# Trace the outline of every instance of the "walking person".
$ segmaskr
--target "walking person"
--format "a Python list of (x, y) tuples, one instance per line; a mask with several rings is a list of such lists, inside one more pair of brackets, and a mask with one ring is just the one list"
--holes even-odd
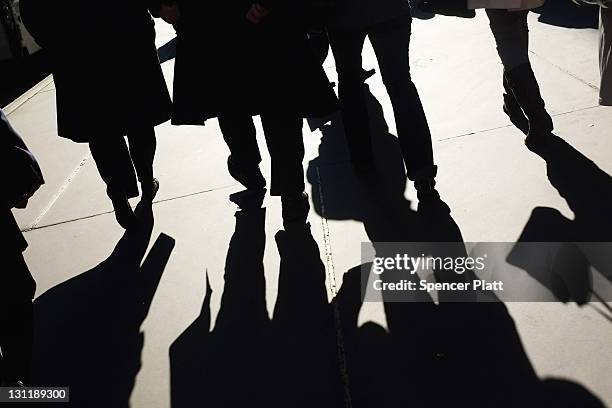
[(527, 136), (525, 143), (528, 145), (539, 142), (553, 131), (553, 121), (546, 109), (539, 86), (531, 65), (529, 57), (529, 39), (528, 16), (529, 10), (544, 5), (544, 0), (467, 0), (470, 9), (485, 8), (490, 22), (490, 27), (496, 42), (498, 52), (504, 69), (503, 74), (504, 101), (503, 109), (513, 124)]
[(37, 42), (50, 53), (52, 61), (52, 70), (56, 90), (58, 135), (80, 143), (88, 143), (91, 153), (113, 205), (117, 222), (126, 229), (137, 225), (137, 220), (127, 199), (139, 196), (138, 180), (141, 188), (142, 200), (150, 205), (157, 192), (160, 183), (154, 178), (153, 165), (156, 148), (155, 126), (170, 119), (171, 101), (160, 66), (154, 41), (155, 35), (154, 25), (150, 12), (157, 13), (156, 9), (147, 9), (145, 2), (127, 2), (118, 10), (111, 7), (100, 7), (100, 3), (90, 0), (75, 2), (67, 1), (21, 0), (22, 19)]
[(409, 59), (409, 50), (412, 20), (410, 6), (407, 0), (339, 0), (335, 16), (329, 24), (329, 35), (339, 80), (339, 95), (345, 132), (353, 167), (358, 174), (370, 173), (374, 167), (374, 160), (372, 150), (372, 139), (365, 92), (362, 79), (362, 50), (367, 36), (375, 51), (383, 81), (390, 97), (393, 108), (399, 141), (408, 177), (414, 184), (421, 204), (429, 198), (440, 198), (434, 187), (437, 167), (434, 163), (431, 133), (417, 89), (411, 78)]
[(600, 31), (599, 48), (600, 74), (601, 75), (599, 101), (600, 105), (607, 106), (612, 106), (612, 1), (608, 0), (581, 0), (588, 4), (596, 4), (600, 6), (600, 16), (599, 33)]
[(23, 254), (28, 245), (16, 222), (11, 210), (13, 208), (25, 208), (29, 199), (44, 182), (42, 174), (36, 161), (24, 143), (10, 125), (0, 109), (0, 155), (3, 175), (7, 175), (6, 182), (1, 194), (0, 227), (2, 234), (2, 270), (0, 274), (0, 386), (14, 387), (23, 386), (29, 383), (33, 333), (33, 315), (32, 302), (36, 288), (36, 284), (24, 259)]
[[(305, 221), (309, 210), (308, 196), (305, 192), (303, 163), (304, 153), (302, 127), (304, 118), (324, 117), (337, 110), (337, 101), (331, 85), (310, 47), (306, 33), (306, 25), (299, 10), (293, 4), (274, 0), (258, 3), (247, 0), (228, 2), (198, 2), (180, 1), (162, 6), (160, 16), (177, 28), (177, 53), (175, 63), (173, 125), (203, 125), (207, 119), (217, 118), (224, 138), (229, 148), (228, 168), (231, 175), (248, 189), (264, 189), (266, 182), (259, 168), (262, 159), (257, 143), (253, 115), (260, 115), (271, 160), (271, 195), (281, 197), (283, 217), (286, 224), (295, 221)], [(203, 16), (207, 16), (207, 24), (201, 24)]]

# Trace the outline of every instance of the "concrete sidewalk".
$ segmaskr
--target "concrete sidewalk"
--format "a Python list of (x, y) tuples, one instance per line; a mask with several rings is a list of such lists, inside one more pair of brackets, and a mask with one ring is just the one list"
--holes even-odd
[[(439, 167), (439, 189), (466, 242), (514, 242), (519, 238), (536, 207), (552, 207), (571, 220), (574, 216), (569, 204), (548, 180), (546, 162), (525, 148), (521, 133), (510, 125), (501, 108), (501, 69), (486, 17), (481, 12), (474, 21), (441, 17), (413, 23), (412, 71), (433, 131), (436, 160)], [(114, 324), (124, 310), (112, 306), (122, 294), (121, 280), (105, 282), (98, 272), (125, 233), (115, 222), (110, 204), (87, 147), (56, 137), (54, 87), (49, 81), (13, 105), (7, 117), (39, 159), (47, 181), (25, 210), (15, 212), (30, 244), (26, 257), (38, 285), (37, 302), (52, 309), (43, 312), (55, 321), (45, 322), (45, 342), (60, 346), (57, 350), (71, 355), (57, 357), (86, 380), (104, 372), (104, 359), (90, 357), (104, 352), (86, 343), (94, 338), (103, 345), (109, 331), (121, 330)], [(155, 222), (151, 243), (167, 244), (170, 236), (174, 245), (166, 246), (165, 261), (140, 327), (131, 327), (124, 352), (136, 361), (130, 376), (118, 365), (116, 375), (127, 378), (120, 398), (128, 398), (132, 407), (179, 407), (171, 385), (169, 350), (194, 322), (201, 320), (208, 279), (210, 286), (210, 325), (212, 330), (223, 301), (229, 242), (235, 231), (235, 207), (227, 197), (241, 188), (227, 173), (225, 163), (228, 152), (215, 121), (211, 120), (203, 127), (173, 127), (167, 123), (159, 127), (156, 173), (162, 185), (154, 206)], [(597, 106), (597, 31), (565, 29), (541, 23), (531, 14), (531, 58), (550, 112), (554, 115), (557, 134), (607, 174), (612, 174), (612, 109)], [(612, 407), (612, 322), (603, 305), (508, 303), (527, 356), (540, 378), (559, 377), (580, 384)], [(360, 244), (372, 240), (372, 232), (361, 214), (357, 182), (351, 172), (344, 143), (333, 126), (312, 132), (305, 125), (306, 161), (309, 191), (313, 205), (309, 223), (324, 266), (328, 301), (339, 293), (345, 273), (361, 263)], [(280, 201), (266, 198), (264, 270), (266, 307), (271, 315), (279, 296), (279, 273), (283, 265), (274, 236), (282, 229)], [(368, 81), (373, 96), (378, 100), (389, 127), (388, 134), (395, 135), (391, 106), (379, 75)], [(388, 323), (382, 304), (368, 303), (360, 309), (359, 324), (372, 321), (385, 328)], [(158, 22), (158, 47), (175, 37), (170, 26)], [(416, 191), (400, 182), (396, 186), (405, 192), (406, 204), (415, 207)], [(204, 389), (214, 389), (216, 372), (212, 370), (202, 377)], [(370, 68), (377, 64), (372, 50), (366, 46), (363, 67)], [(172, 87), (173, 59), (162, 65), (168, 84)], [(379, 151), (381, 167), (397, 171), (397, 166)], [(337, 381), (350, 377), (351, 366), (340, 364)], [(109, 316), (98, 311), (92, 299), (108, 303)], [(122, 349), (115, 335), (108, 338), (109, 350)], [(325, 63), (331, 80), (336, 80), (332, 57)], [(269, 174), (269, 157), (264, 153), (263, 174)], [(91, 97), (96, 98), (96, 81), (91, 81)], [(358, 392), (344, 382), (344, 393)], [(258, 123), (261, 151), (266, 150)], [(385, 139), (394, 151), (398, 155), (394, 140)], [(101, 391), (101, 383), (90, 389)]]

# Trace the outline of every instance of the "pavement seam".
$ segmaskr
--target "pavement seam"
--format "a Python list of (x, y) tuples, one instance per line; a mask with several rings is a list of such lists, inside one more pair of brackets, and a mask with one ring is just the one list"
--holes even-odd
[[(33, 227), (29, 227), (21, 231), (23, 232), (28, 232), (32, 231), (75, 222), (98, 217), (101, 216), (114, 213), (114, 210), (110, 210), (89, 215), (53, 223), (44, 225), (37, 225)], [(212, 192), (229, 188), (236, 186), (238, 184), (234, 184), (201, 191), (197, 192), (155, 201), (153, 202), (154, 206), (156, 204), (168, 202), (186, 198), (210, 192)], [(41, 215), (41, 217), (45, 215)]]
[[(473, 132), (466, 133), (458, 135), (450, 136), (442, 139), (434, 140), (434, 143), (444, 142), (459, 138), (480, 134), (502, 129), (515, 127), (511, 124), (507, 125), (499, 126), (496, 127), (484, 129)], [(580, 108), (551, 115), (553, 118), (568, 115), (573, 113), (585, 111), (602, 107), (599, 105), (587, 106), (589, 107)]]
[(596, 85), (589, 82), (581, 78), (567, 69), (564, 68), (554, 63), (550, 60), (542, 56), (531, 50), (528, 52), (533, 55), (552, 66), (556, 68), (560, 71), (575, 79), (590, 88), (598, 92), (600, 91), (600, 88)]
[(42, 220), (48, 213), (55, 204), (63, 194), (68, 188), (70, 184), (78, 174), (87, 162), (91, 156), (89, 154), (83, 158), (60, 187), (40, 213), (29, 226), (24, 229), (23, 232), (27, 232), (32, 230), (37, 229)]
[(12, 102), (6, 106), (2, 108), (7, 117), (8, 117), (14, 112), (26, 103), (31, 99), (37, 95), (50, 84), (54, 81), (51, 75), (49, 75), (31, 88), (25, 92)]

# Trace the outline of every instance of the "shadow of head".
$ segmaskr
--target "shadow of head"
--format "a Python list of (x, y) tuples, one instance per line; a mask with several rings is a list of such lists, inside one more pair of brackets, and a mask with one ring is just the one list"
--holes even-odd
[[(71, 403), (75, 406), (102, 407), (127, 405), (136, 375), (140, 367), (140, 355), (144, 342), (144, 336), (140, 328), (147, 314), (157, 287), (174, 246), (174, 239), (164, 234), (159, 235), (142, 264), (152, 233), (152, 223), (144, 221), (141, 227), (126, 232), (107, 259), (92, 269), (64, 282), (41, 295), (34, 303), (36, 321), (33, 356), (33, 383), (71, 387)], [(107, 384), (110, 389), (101, 396), (98, 389), (101, 383)], [(142, 208), (136, 214), (143, 218)]]

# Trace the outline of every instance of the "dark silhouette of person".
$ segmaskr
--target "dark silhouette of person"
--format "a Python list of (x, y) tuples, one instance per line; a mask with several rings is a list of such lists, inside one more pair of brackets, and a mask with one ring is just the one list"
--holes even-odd
[[(161, 69), (154, 41), (155, 35), (154, 24), (149, 11), (156, 13), (152, 5), (144, 1), (123, 3), (120, 10), (102, 6), (94, 1), (62, 1), (26, 0), (20, 3), (23, 21), (35, 39), (50, 55), (56, 91), (58, 135), (80, 143), (88, 143), (99, 172), (107, 187), (107, 193), (113, 204), (117, 220), (123, 228), (133, 227), (137, 221), (127, 199), (139, 196), (138, 181), (141, 187), (142, 201), (151, 203), (160, 185), (153, 175), (153, 165), (156, 148), (154, 127), (170, 119), (171, 101)], [(129, 148), (124, 139), (127, 134)]]
[[(202, 125), (206, 119), (217, 117), (224, 138), (230, 150), (228, 165), (230, 174), (248, 189), (263, 189), (266, 181), (259, 169), (261, 157), (257, 143), (253, 115), (260, 114), (272, 165), (270, 195), (281, 197), (284, 222), (305, 220), (309, 210), (308, 198), (304, 191), (303, 157), (304, 153), (302, 134), (303, 118), (325, 116), (337, 109), (337, 100), (328, 79), (309, 47), (305, 25), (298, 6), (292, 2), (270, 0), (257, 3), (247, 0), (228, 2), (200, 2), (184, 0), (162, 9), (162, 18), (177, 27), (177, 52), (175, 66), (173, 124)], [(204, 17), (208, 23), (201, 24)]]
[(33, 325), (32, 308), (32, 300), (35, 294), (36, 284), (24, 259), (23, 254), (28, 245), (12, 213), (11, 208), (25, 208), (29, 199), (44, 182), (40, 168), (22, 140), (11, 126), (0, 109), (0, 162), (2, 166), (2, 174), (9, 175), (1, 193), (0, 229), (2, 236), (2, 273), (0, 273), (0, 386), (22, 386), (29, 383)]
[(529, 10), (506, 10), (501, 6), (497, 9), (486, 9), (490, 23), (490, 27), (496, 42), (498, 51), (504, 70), (503, 74), (504, 100), (503, 109), (513, 124), (527, 136), (525, 141), (528, 146), (541, 141), (553, 131), (553, 121), (546, 109), (544, 100), (541, 95), (540, 89), (529, 59), (529, 39), (528, 16)]
[(364, 1), (350, 0), (340, 0), (337, 5), (336, 16), (329, 22), (329, 35), (339, 80), (339, 95), (345, 132), (353, 166), (358, 173), (368, 173), (373, 169), (372, 135), (361, 71), (362, 61), (362, 48), (368, 36), (376, 54), (381, 74), (392, 104), (403, 158), (409, 179), (414, 182), (420, 201), (439, 196), (435, 188), (435, 179), (437, 168), (434, 163), (431, 135), (425, 113), (417, 90), (411, 78), (409, 59), (409, 51), (412, 17), (409, 3), (405, 0)]

